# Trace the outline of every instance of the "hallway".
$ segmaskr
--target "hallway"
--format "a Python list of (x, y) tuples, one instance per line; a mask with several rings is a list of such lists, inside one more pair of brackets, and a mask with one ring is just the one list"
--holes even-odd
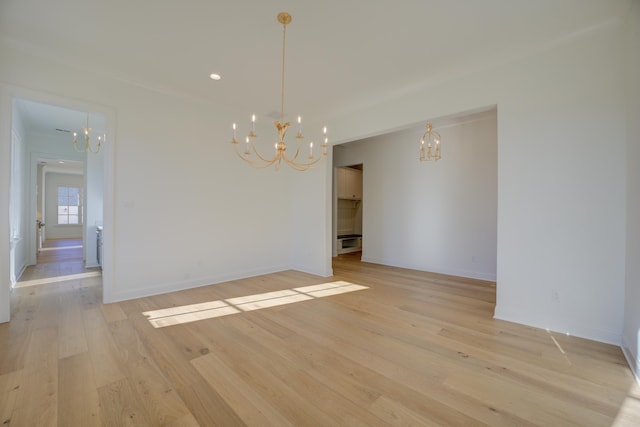
[(37, 264), (32, 266), (27, 267), (15, 286), (17, 288), (36, 285), (59, 282), (90, 277), (96, 277), (101, 275), (101, 270), (98, 268), (85, 268), (83, 258), (83, 248), (81, 239), (48, 239), (43, 244), (43, 246), (37, 256)]

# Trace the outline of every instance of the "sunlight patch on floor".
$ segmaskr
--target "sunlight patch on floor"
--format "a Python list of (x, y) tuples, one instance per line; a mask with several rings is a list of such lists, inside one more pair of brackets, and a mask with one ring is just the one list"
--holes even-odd
[[(560, 344), (553, 335), (551, 331), (547, 328), (546, 331), (549, 336), (556, 347), (560, 353), (569, 365), (573, 365), (568, 355)], [(568, 332), (566, 335), (569, 336)]]
[(76, 249), (81, 249), (84, 247), (81, 245), (74, 245), (70, 246), (66, 246), (50, 247), (44, 247), (39, 250), (41, 251), (55, 251), (59, 250)]
[(335, 281), (321, 284), (263, 293), (220, 300), (149, 311), (143, 313), (154, 327), (159, 328), (245, 312), (284, 305), (319, 298), (367, 289), (368, 287), (342, 281)]
[(100, 277), (103, 273), (100, 271), (96, 271), (92, 272), (81, 273), (61, 276), (52, 277), (48, 277), (40, 279), (36, 279), (18, 282), (16, 283), (15, 288), (19, 288), (32, 286), (46, 284), (61, 282), (65, 281), (81, 279), (95, 277)]
[(621, 404), (615, 420), (612, 425), (616, 427), (631, 426), (636, 426), (640, 425), (640, 385), (634, 382), (631, 386), (626, 398)]

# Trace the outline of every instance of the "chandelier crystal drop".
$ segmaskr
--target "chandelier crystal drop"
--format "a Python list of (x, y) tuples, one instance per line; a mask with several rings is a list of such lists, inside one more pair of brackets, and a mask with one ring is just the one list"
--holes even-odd
[(313, 153), (314, 143), (309, 141), (309, 150), (305, 160), (298, 160), (301, 154), (303, 137), (302, 130), (302, 116), (297, 116), (297, 132), (295, 137), (297, 141), (297, 148), (292, 156), (287, 156), (287, 145), (285, 141), (286, 132), (291, 122), (284, 122), (285, 68), (286, 26), (291, 22), (292, 18), (290, 14), (283, 12), (278, 15), (277, 19), (283, 26), (282, 59), (282, 83), (280, 121), (274, 121), (279, 139), (274, 145), (274, 152), (273, 156), (261, 154), (256, 147), (255, 140), (257, 136), (255, 129), (256, 119), (255, 113), (252, 115), (250, 129), (244, 141), (244, 150), (238, 147), (241, 145), (237, 138), (237, 127), (235, 122), (232, 126), (232, 138), (231, 142), (237, 155), (243, 160), (255, 168), (264, 168), (274, 165), (277, 171), (283, 163), (296, 170), (302, 171), (307, 170), (317, 164), (327, 153), (328, 140), (326, 125), (323, 129), (322, 141), (320, 145), (322, 154), (315, 158)]
[[(420, 161), (437, 161), (441, 159), (441, 137), (439, 133), (433, 130), (431, 123), (427, 123), (426, 127), (426, 131), (420, 139)], [(426, 146), (426, 154), (425, 151), (425, 144)]]
[(101, 148), (102, 143), (105, 142), (106, 136), (104, 134), (97, 137), (97, 143), (94, 148), (91, 143), (91, 129), (89, 126), (89, 115), (87, 112), (86, 121), (86, 125), (83, 129), (84, 139), (84, 144), (79, 144), (77, 139), (78, 133), (73, 131), (73, 142), (75, 150), (82, 153), (86, 152), (95, 154), (99, 152)]

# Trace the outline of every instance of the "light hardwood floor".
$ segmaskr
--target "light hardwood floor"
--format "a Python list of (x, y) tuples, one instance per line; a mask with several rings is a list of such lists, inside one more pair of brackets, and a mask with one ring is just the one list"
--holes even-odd
[(58, 277), (64, 278), (69, 275), (74, 275), (91, 272), (99, 272), (99, 269), (88, 269), (84, 268), (82, 239), (48, 239), (43, 244), (43, 248), (37, 253), (37, 264), (26, 268), (19, 281), (19, 286), (28, 286), (33, 284), (37, 284), (46, 279), (52, 279)]
[[(334, 277), (328, 279), (290, 271), (103, 306), (99, 276), (15, 289), (12, 298), (12, 322), (0, 325), (0, 424), (12, 426), (197, 426), (403, 426), (407, 425), (582, 426), (640, 425), (640, 392), (619, 348), (493, 319), (495, 284), (358, 262), (356, 253), (334, 259)], [(368, 288), (326, 297), (303, 287), (342, 280)]]

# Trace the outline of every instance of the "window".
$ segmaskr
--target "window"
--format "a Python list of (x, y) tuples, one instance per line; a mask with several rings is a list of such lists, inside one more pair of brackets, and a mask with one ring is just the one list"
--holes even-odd
[(58, 217), (57, 224), (81, 224), (81, 214), (82, 210), (81, 203), (81, 189), (76, 187), (66, 187), (60, 186), (58, 189)]

